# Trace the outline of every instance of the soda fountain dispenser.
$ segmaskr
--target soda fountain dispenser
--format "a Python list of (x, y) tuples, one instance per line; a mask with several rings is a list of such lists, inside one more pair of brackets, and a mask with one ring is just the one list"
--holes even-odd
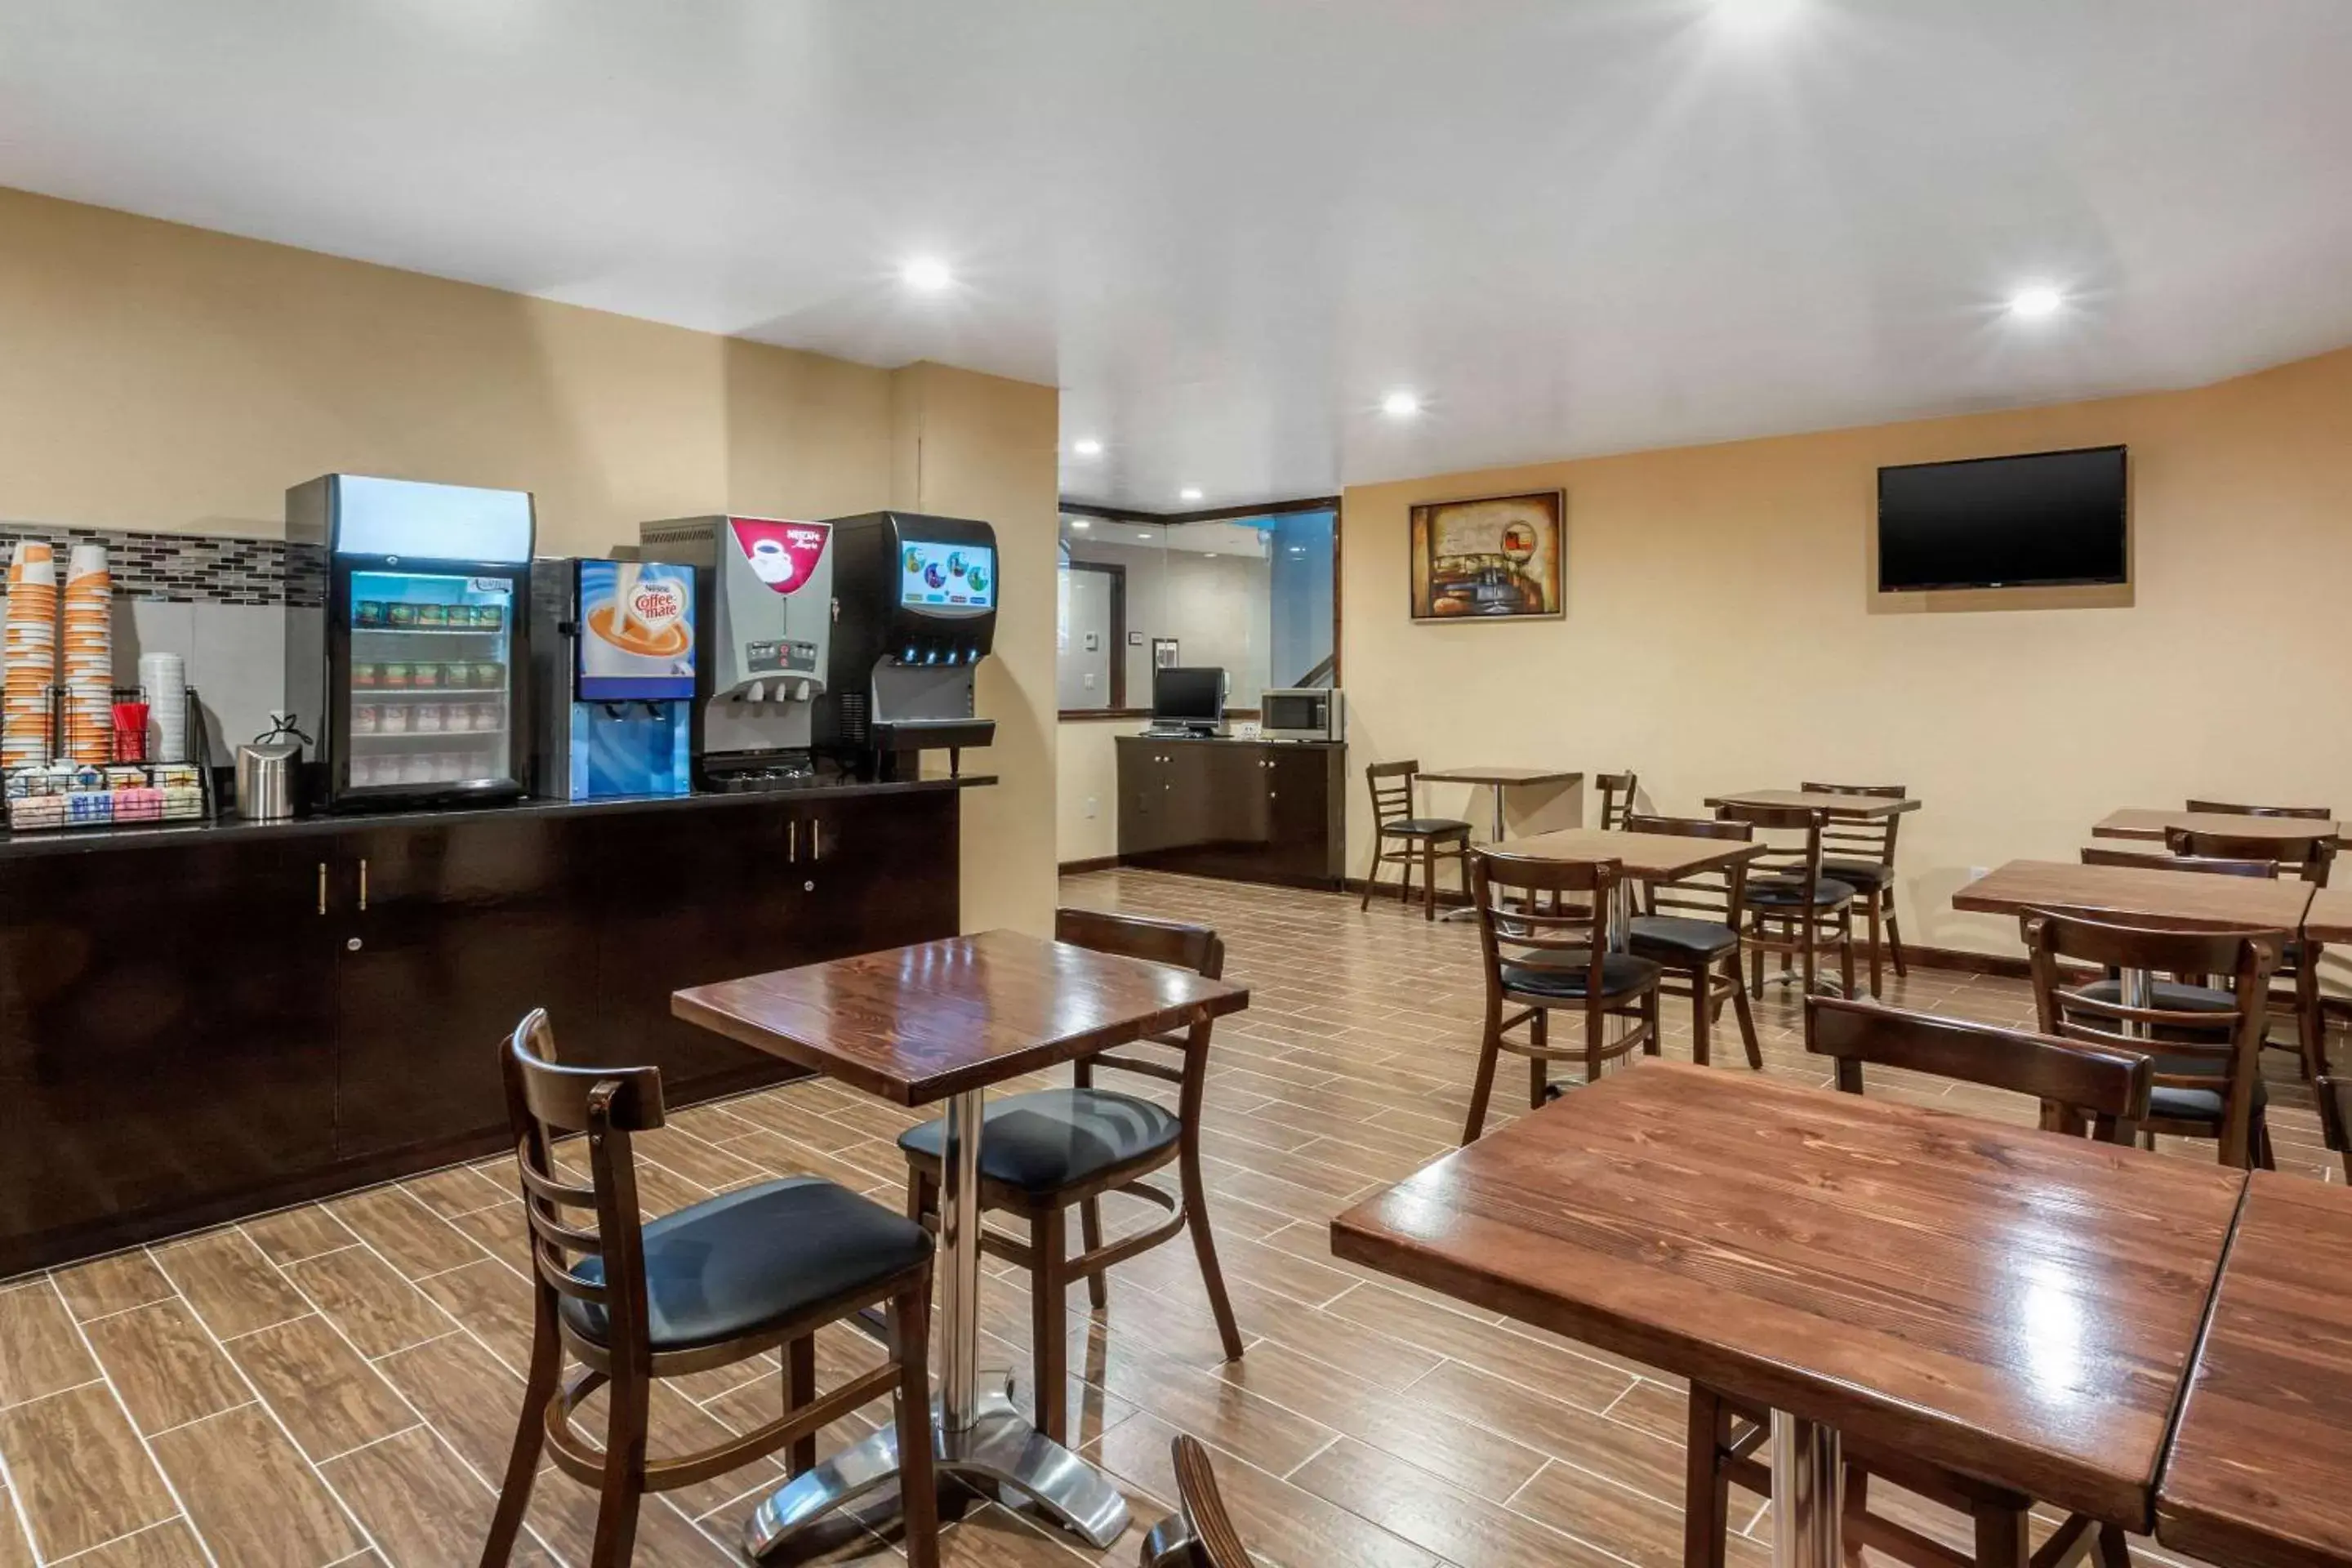
[(975, 717), (976, 663), (992, 650), (998, 603), (998, 559), (992, 527), (985, 521), (886, 511), (833, 520), (836, 617), (831, 646), (829, 676), (815, 703), (815, 750), (861, 778), (898, 779), (918, 776), (921, 751), (949, 750), (951, 771), (959, 767), (961, 749), (992, 743), (995, 721)]
[(643, 560), (696, 567), (696, 641), (702, 683), (700, 699), (689, 706), (689, 744), (697, 784), (714, 790), (754, 790), (786, 785), (811, 775), (812, 705), (826, 690), (835, 573), (835, 530), (827, 523), (735, 516), (708, 516), (641, 524), (639, 553)]

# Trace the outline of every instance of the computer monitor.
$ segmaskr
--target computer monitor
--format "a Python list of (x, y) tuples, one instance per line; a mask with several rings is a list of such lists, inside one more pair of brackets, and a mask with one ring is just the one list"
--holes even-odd
[(1217, 667), (1166, 667), (1154, 669), (1151, 721), (1154, 728), (1214, 731), (1223, 726), (1226, 683), (1224, 668)]

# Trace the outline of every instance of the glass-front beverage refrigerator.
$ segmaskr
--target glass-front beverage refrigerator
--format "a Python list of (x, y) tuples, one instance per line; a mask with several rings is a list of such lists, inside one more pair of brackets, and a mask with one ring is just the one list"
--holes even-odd
[(288, 491), (289, 580), (286, 654), (289, 707), (314, 744), (304, 777), (310, 805), (332, 811), (503, 800), (524, 794), (529, 767), (525, 647), (535, 513), (530, 493), (331, 474)]

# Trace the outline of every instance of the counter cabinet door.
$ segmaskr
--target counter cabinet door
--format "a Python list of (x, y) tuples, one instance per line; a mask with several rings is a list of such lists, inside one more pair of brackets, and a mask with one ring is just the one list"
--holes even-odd
[(943, 792), (849, 798), (811, 805), (797, 813), (788, 834), (792, 889), (799, 902), (793, 931), (796, 963), (818, 962), (952, 936), (960, 922), (960, 792)]
[(329, 897), (337, 1009), (336, 1153), (347, 1159), (485, 1136), (507, 1125), (499, 1046), (531, 1007), (545, 1006), (555, 1023), (560, 1050), (590, 1059), (603, 1025), (597, 1010), (591, 880), (598, 866), (589, 820), (489, 814), (442, 824), (362, 828), (339, 837)]
[(1269, 747), (1267, 816), (1269, 848), (1283, 876), (1311, 881), (1335, 881), (1344, 873), (1336, 852), (1339, 829), (1334, 811), (1333, 770), (1328, 749), (1318, 747)]
[[(17, 1240), (177, 1208), (256, 1188), (330, 1159), (333, 1144), (332, 948), (318, 907), (318, 847), (301, 839), (58, 852), (0, 863), (0, 1094), (8, 1131), (0, 1140), (0, 1236)], [(0, 1276), (18, 1267), (0, 1249)]]

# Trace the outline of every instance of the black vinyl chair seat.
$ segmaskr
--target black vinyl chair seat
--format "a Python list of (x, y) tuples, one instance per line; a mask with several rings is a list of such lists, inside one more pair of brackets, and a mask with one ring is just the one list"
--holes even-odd
[[(2223, 1096), (2220, 1089), (2158, 1086), (2150, 1090), (2150, 1113), (2151, 1119), (2219, 1123), (2222, 1118)], [(2151, 1065), (2157, 1072), (2187, 1075), (2210, 1072), (2217, 1065), (2211, 1058), (2153, 1058)], [(2254, 1078), (2251, 1104), (2252, 1115), (2261, 1116), (2267, 1108), (2267, 1089), (2262, 1079)]]
[(1824, 877), (1843, 882), (1860, 890), (1876, 891), (1889, 886), (1894, 880), (1893, 869), (1882, 862), (1871, 862), (1823, 859), (1822, 869)]
[[(1746, 886), (1746, 900), (1750, 908), (1794, 908), (1802, 904), (1805, 891), (1801, 881), (1752, 878)], [(1817, 881), (1811, 906), (1818, 909), (1834, 909), (1852, 901), (1857, 894), (1853, 884), (1824, 876)]]
[(1378, 830), (1382, 837), (1467, 837), (1472, 830), (1467, 821), (1436, 818), (1402, 818), (1381, 824)]
[[(648, 1222), (643, 1227), (649, 1337), (656, 1351), (674, 1351), (722, 1342), (880, 1283), (922, 1262), (932, 1250), (931, 1237), (922, 1226), (833, 1182), (806, 1175), (771, 1182), (719, 1195)], [(604, 1343), (608, 1322), (603, 1307), (566, 1296), (558, 1310), (572, 1331), (594, 1343)], [(581, 1278), (602, 1282), (602, 1259), (590, 1256), (574, 1266)]]
[[(2238, 1004), (2229, 991), (2166, 981), (2154, 981), (2150, 987), (2150, 1005), (2160, 1011), (2234, 1014)], [(2078, 988), (2086, 999), (2109, 1004), (2118, 1003), (2122, 992), (2119, 981), (2103, 980)]]
[[(988, 1103), (980, 1153), (982, 1176), (1040, 1197), (1078, 1184), (1108, 1170), (1178, 1143), (1181, 1130), (1179, 1118), (1160, 1106), (1140, 1097), (1092, 1088), (1060, 1088), (1003, 1097)], [(944, 1122), (936, 1120), (908, 1130), (898, 1140), (901, 1149), (936, 1160), (943, 1157)]]
[(1721, 922), (1667, 916), (1636, 916), (1630, 921), (1628, 947), (1637, 955), (1674, 963), (1689, 963), (1710, 958), (1734, 949), (1739, 941), (1737, 931)]
[[(1538, 995), (1581, 999), (1587, 995), (1590, 953), (1580, 950), (1559, 950), (1501, 966), (1501, 981), (1507, 989)], [(1628, 953), (1605, 954), (1602, 968), (1602, 996), (1607, 997), (1634, 993), (1656, 983), (1661, 966), (1653, 961)]]

